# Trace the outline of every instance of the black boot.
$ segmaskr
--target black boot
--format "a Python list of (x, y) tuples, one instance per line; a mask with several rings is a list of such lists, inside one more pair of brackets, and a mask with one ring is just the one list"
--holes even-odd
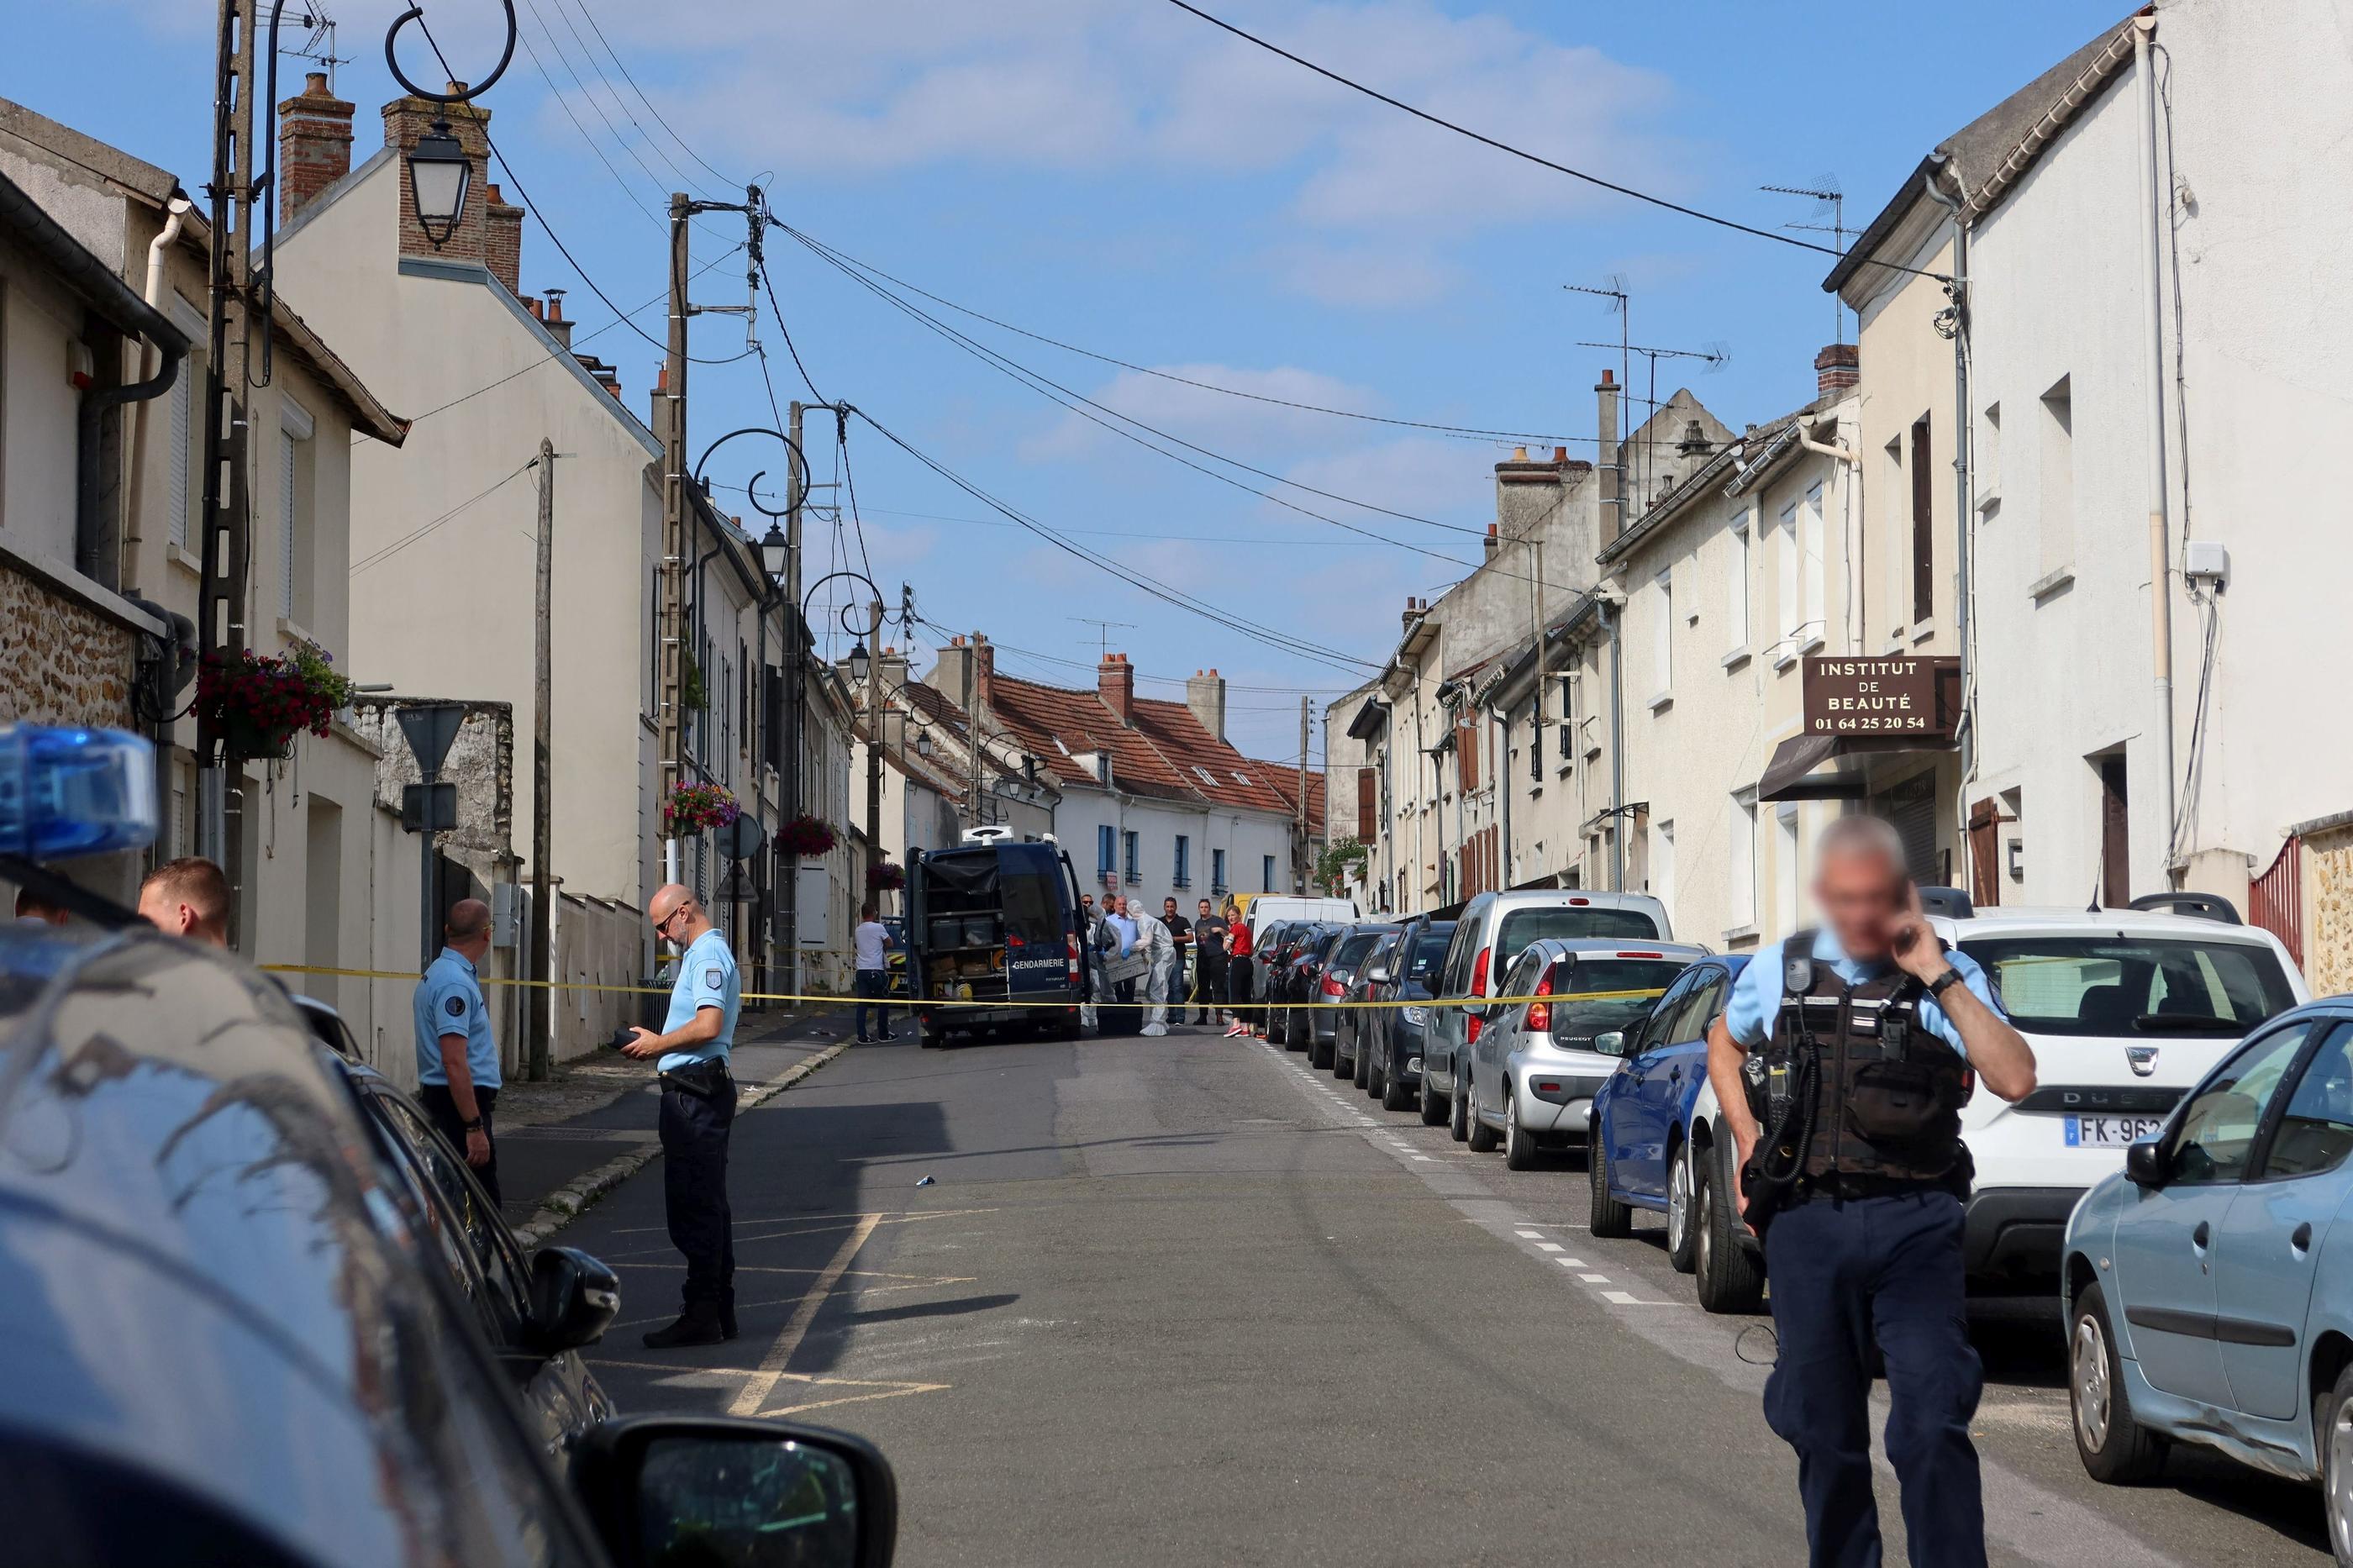
[(716, 1309), (711, 1304), (699, 1302), (688, 1305), (678, 1320), (665, 1328), (645, 1333), (641, 1340), (646, 1348), (657, 1350), (718, 1343), (729, 1337)]

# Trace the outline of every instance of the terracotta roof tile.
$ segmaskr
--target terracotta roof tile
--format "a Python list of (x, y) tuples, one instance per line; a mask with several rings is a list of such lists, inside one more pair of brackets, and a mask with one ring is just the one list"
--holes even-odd
[(1251, 760), (1209, 732), (1184, 703), (1144, 697), (1134, 700), (1132, 725), (1123, 724), (1097, 692), (1050, 686), (996, 674), (989, 679), (988, 706), (995, 715), (1057, 781), (1091, 786), (1096, 776), (1075, 759), (1093, 752), (1111, 755), (1114, 787), (1157, 798), (1202, 800), (1231, 807), (1288, 814), (1296, 805), (1295, 770)]

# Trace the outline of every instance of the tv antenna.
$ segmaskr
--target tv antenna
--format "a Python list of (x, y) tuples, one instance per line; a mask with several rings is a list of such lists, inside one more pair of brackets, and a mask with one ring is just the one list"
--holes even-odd
[(1108, 645), (1108, 632), (1112, 629), (1135, 629), (1135, 624), (1088, 617), (1065, 617), (1074, 622), (1090, 625), (1098, 628), (1099, 651), (1099, 664), (1107, 658)]
[[(1842, 254), (1847, 248), (1848, 231), (1843, 225), (1843, 196), (1835, 175), (1824, 173), (1802, 186), (1760, 185), (1763, 192), (1810, 199), (1816, 204), (1807, 221), (1788, 223), (1780, 226), (1787, 229), (1831, 234), (1835, 247)], [(1834, 342), (1844, 343), (1843, 302), (1833, 290)], [(1826, 216), (1831, 219), (1826, 223), (1820, 220)]]
[(312, 60), (325, 68), (329, 91), (333, 92), (335, 67), (350, 61), (334, 54), (336, 21), (322, 7), (313, 5), (291, 18), (309, 29), (301, 45), (282, 47), (280, 53), (287, 56)]
[[(1563, 289), (1610, 300), (1609, 312), (1620, 316), (1621, 324), (1620, 381), (1622, 398), (1630, 384), (1630, 298), (1623, 273), (1610, 273), (1600, 286), (1564, 284)], [(1599, 459), (1617, 469), (1620, 489), (1618, 526), (1622, 529), (1629, 516), (1626, 501), (1629, 486), (1620, 430), (1599, 431)]]
[[(1648, 371), (1645, 428), (1661, 406), (1656, 395), (1658, 362), (1662, 359), (1681, 359), (1703, 362), (1708, 366), (1708, 374), (1721, 369), (1729, 360), (1728, 346), (1715, 342), (1697, 350), (1634, 345), (1621, 341), (1621, 353), (1644, 355)], [(1646, 436), (1639, 449), (1646, 460), (1643, 472), (1632, 493), (1640, 505), (1646, 508), (1649, 499), (1643, 488), (1656, 473), (1655, 450), (1656, 436)], [(1598, 342), (1579, 342), (1577, 346), (1606, 349), (1613, 345)]]

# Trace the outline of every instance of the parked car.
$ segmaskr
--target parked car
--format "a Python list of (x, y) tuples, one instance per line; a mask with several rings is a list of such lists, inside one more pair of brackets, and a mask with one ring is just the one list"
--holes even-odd
[(1303, 1040), (1292, 1035), (1291, 1009), (1295, 998), (1293, 988), (1303, 954), (1328, 935), (1332, 928), (1316, 922), (1303, 921), (1287, 926), (1281, 941), (1267, 961), (1267, 988), (1263, 998), (1270, 1005), (1268, 1016), (1268, 1038), (1291, 1049), (1303, 1048)]
[(1639, 1020), (1595, 1037), (1595, 1048), (1616, 1058), (1616, 1068), (1594, 1100), (1588, 1173), (1591, 1194), (1590, 1225), (1598, 1236), (1625, 1235), (1637, 1207), (1666, 1215), (1668, 1260), (1679, 1270), (1696, 1274), (1701, 1302), (1713, 1311), (1754, 1310), (1762, 1301), (1762, 1278), (1750, 1254), (1732, 1238), (1740, 1226), (1736, 1205), (1724, 1201), (1732, 1177), (1713, 1168), (1713, 1149), (1688, 1141), (1691, 1110), (1707, 1083), (1706, 1033), (1722, 1011), (1733, 982), (1750, 961), (1747, 955), (1710, 956), (1686, 968)]
[[(1368, 1046), (1375, 1015), (1382, 1009), (1363, 1005), (1374, 1000), (1377, 987), (1387, 981), (1396, 959), (1402, 927), (1385, 923), (1366, 928), (1376, 932), (1374, 943), (1352, 970), (1335, 1012), (1335, 1075), (1351, 1078), (1356, 1088), (1369, 1089), (1372, 1052)], [(1345, 1061), (1347, 1072), (1339, 1071)]]
[(1366, 1030), (1358, 1047), (1372, 1058), (1366, 1088), (1388, 1110), (1402, 1110), (1414, 1104), (1419, 1092), (1422, 1048), (1432, 986), (1442, 966), (1454, 929), (1453, 921), (1430, 920), (1427, 915), (1411, 918), (1401, 928), (1388, 977), (1372, 987), (1370, 1000), (1401, 1005), (1368, 1009), (1363, 1016)]
[[(1495, 988), (1527, 945), (1543, 938), (1664, 942), (1672, 936), (1664, 905), (1647, 895), (1568, 891), (1482, 892), (1468, 901), (1458, 921), (1435, 994), (1425, 1041), (1422, 1079), (1423, 1117), (1430, 1125), (1447, 1118), (1457, 1142), (1470, 1136), (1468, 1079), (1470, 1051), (1484, 1021), (1476, 1009), (1461, 1004), (1504, 994)], [(1433, 1116), (1433, 1100), (1450, 1117)]]
[(1095, 997), (1083, 951), (1086, 932), (1076, 875), (1070, 857), (1054, 845), (998, 838), (910, 855), (907, 890), (911, 940), (906, 973), (922, 1047), (941, 1047), (956, 1037), (1077, 1039), (1081, 1034), (1082, 1006)]
[(1318, 973), (1310, 977), (1301, 1011), (1308, 1034), (1311, 1066), (1329, 1067), (1336, 1079), (1355, 1076), (1354, 1041), (1345, 1058), (1340, 1053), (1341, 1026), (1345, 1013), (1338, 1005), (1346, 999), (1363, 964), (1385, 937), (1394, 937), (1397, 928), (1387, 924), (1357, 924), (1345, 927), (1326, 947)]
[(1268, 893), (1234, 895), (1244, 919), (1255, 928), (1274, 921), (1338, 924), (1353, 923), (1363, 917), (1353, 898)]
[[(643, 1417), (581, 1423), (563, 1472), (544, 1426), (527, 1417), (502, 1356), (562, 1357), (601, 1336), (619, 1305), (611, 1273), (568, 1247), (541, 1248), (511, 1300), (463, 1294), (478, 1263), (440, 1183), (386, 1141), (280, 987), (233, 955), (146, 929), (125, 912), (114, 929), (12, 923), (0, 936), (0, 1426), (16, 1474), (37, 1479), (42, 1504), (10, 1519), (9, 1558), (41, 1563), (178, 1559), (343, 1568), (446, 1561), (494, 1568), (673, 1560), (793, 1561), (839, 1568), (889, 1562), (896, 1499), (887, 1464), (859, 1439), (774, 1420)], [(713, 1472), (731, 1479), (723, 1499), (697, 1483)], [(495, 1318), (515, 1336), (502, 1344), (486, 1331)]]
[[(1978, 912), (1957, 889), (1923, 889), (1938, 936), (1984, 966), (2005, 1009), (2036, 1054), (2038, 1088), (2016, 1106), (1979, 1093), (1962, 1110), (1962, 1133), (1975, 1165), (1968, 1207), (1965, 1255), (1972, 1292), (1989, 1296), (2047, 1289), (2059, 1275), (2061, 1238), (2069, 1215), (2087, 1189), (2122, 1166), (2126, 1145), (2154, 1131), (2187, 1091), (2252, 1028), (2309, 998), (2300, 973), (2277, 937), (2242, 923), (2227, 901), (2207, 895), (2152, 895), (2124, 910), (1999, 909)], [(1716, 1175), (1729, 1179), (1728, 1138), (1718, 1147), (1715, 1093), (1704, 1087), (1686, 1131), (1696, 1159), (1704, 1147)], [(1763, 1268), (1755, 1238), (1738, 1226), (1732, 1237)]]
[(2298, 1007), (2260, 1027), (2209, 1072), (2159, 1130), (2127, 1147), (2124, 1170), (2099, 1182), (2072, 1214), (2063, 1246), (2071, 1421), (2081, 1461), (2096, 1480), (2126, 1484), (2155, 1477), (2173, 1442), (2203, 1444), (2263, 1470), (2320, 1482), (2336, 1561), (2353, 1563), (2353, 997)]
[(1273, 977), (1280, 973), (1279, 956), (1291, 937), (1305, 922), (1282, 920), (1251, 926), (1252, 935), (1250, 997), (1258, 1008), (1245, 1016), (1261, 1037), (1271, 1041), (1278, 1037), (1272, 1004)]
[(1616, 942), (1546, 938), (1528, 944), (1506, 973), (1501, 994), (1534, 1000), (1497, 1002), (1484, 1007), (1482, 1027), (1470, 1047), (1470, 1071), (1463, 1090), (1471, 1149), (1482, 1153), (1503, 1143), (1511, 1170), (1533, 1168), (1540, 1149), (1572, 1147), (1587, 1142), (1593, 1100), (1615, 1070), (1617, 1058), (1596, 1043), (1641, 1018), (1686, 966), (1705, 954), (1699, 947), (1661, 943), (1634, 947)]
[(1281, 1019), (1283, 1043), (1288, 1049), (1309, 1052), (1312, 1066), (1322, 1065), (1316, 1059), (1311, 1022), (1307, 1013), (1324, 966), (1344, 939), (1346, 927), (1320, 923), (1309, 926), (1294, 942), (1276, 983), (1283, 1008)]

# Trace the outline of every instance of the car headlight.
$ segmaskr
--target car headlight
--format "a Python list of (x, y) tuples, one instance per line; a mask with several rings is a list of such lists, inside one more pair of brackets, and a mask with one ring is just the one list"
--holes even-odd
[(1400, 1010), (1403, 1022), (1420, 1026), (1426, 1023), (1427, 1010), (1424, 1006), (1406, 1006)]

